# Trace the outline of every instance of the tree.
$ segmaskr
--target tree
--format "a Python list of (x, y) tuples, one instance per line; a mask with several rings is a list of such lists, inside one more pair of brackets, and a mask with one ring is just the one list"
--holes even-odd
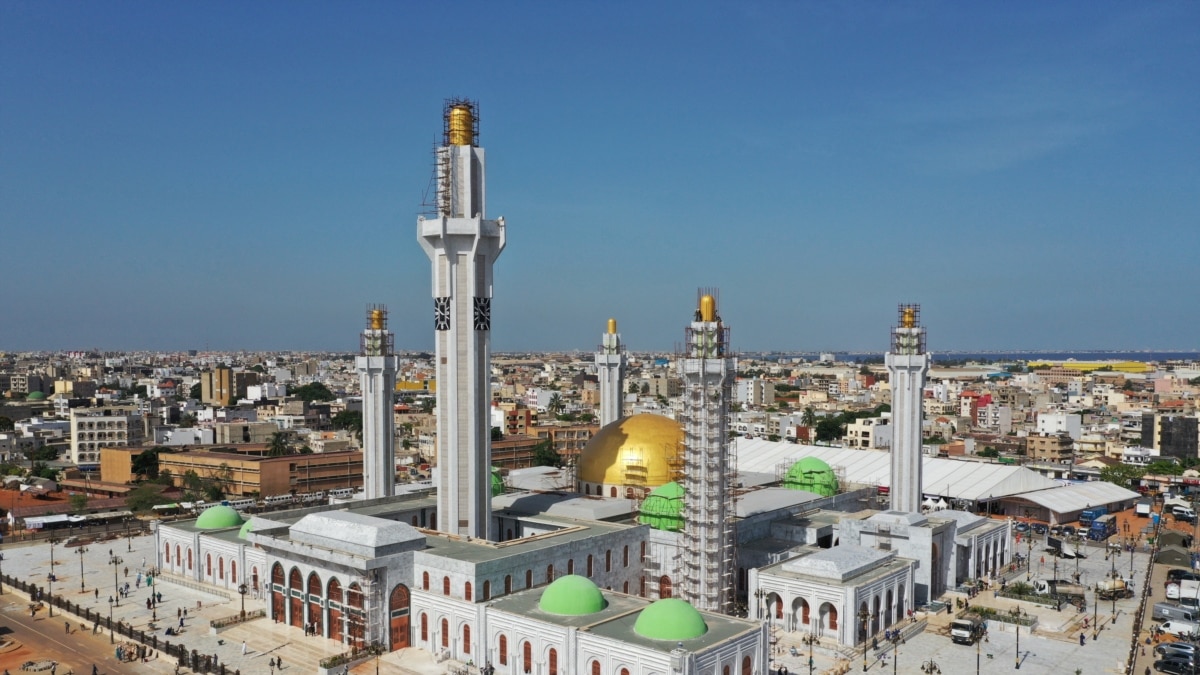
[(332, 426), (336, 429), (343, 429), (351, 431), (358, 440), (362, 441), (363, 423), (362, 411), (352, 410), (344, 410), (334, 415), (331, 421)]
[(58, 470), (42, 462), (37, 462), (32, 465), (30, 472), (30, 476), (43, 478), (51, 480), (57, 480), (58, 476)]
[(829, 442), (841, 438), (844, 433), (843, 427), (838, 418), (824, 417), (816, 424), (816, 442)]
[(138, 486), (129, 492), (126, 498), (126, 505), (129, 510), (136, 512), (143, 512), (151, 510), (154, 505), (171, 503), (171, 500), (162, 496), (161, 490), (151, 484), (147, 483)]
[(565, 407), (565, 404), (560, 394), (554, 393), (550, 398), (546, 408), (551, 414), (560, 415)]
[(533, 450), (533, 462), (535, 466), (547, 466), (558, 467), (561, 462), (561, 458), (558, 453), (553, 447), (551, 439), (547, 438), (535, 446)]
[(502, 440), (504, 436), (502, 428), (497, 426), (498, 427), (491, 427), (491, 441), (497, 441)]
[(282, 431), (276, 431), (271, 436), (267, 456), (272, 457), (283, 456), (292, 454), (288, 441), (288, 435)]
[(87, 509), (88, 495), (81, 493), (75, 493), (70, 495), (69, 502), (72, 513), (77, 514), (83, 513)]
[(1169, 475), (1181, 475), (1185, 467), (1170, 461), (1162, 460), (1156, 460), (1148, 465), (1144, 470), (1144, 474)]
[(179, 424), (180, 428), (191, 428), (195, 427), (198, 421), (197, 417), (192, 414), (185, 414), (181, 419)]
[(133, 458), (131, 465), (132, 473), (147, 480), (153, 480), (157, 478), (159, 473), (159, 453), (166, 449), (159, 446), (157, 446), (140, 453)]
[(1135, 481), (1139, 481), (1145, 473), (1145, 469), (1139, 467), (1122, 464), (1106, 467), (1100, 471), (1100, 479), (1128, 489)]
[(200, 383), (195, 383), (197, 384), (192, 385), (189, 391), (189, 399), (200, 400), (202, 397), (202, 387)]
[(634, 394), (638, 394), (640, 391), (640, 387), (637, 381), (631, 381), (628, 388), (628, 393)]
[(319, 401), (331, 401), (336, 398), (330, 389), (322, 383), (318, 382), (313, 382), (299, 387), (293, 390), (290, 394), (308, 402)]
[(802, 424), (806, 427), (814, 427), (816, 424), (816, 414), (814, 408), (809, 406), (804, 409), (802, 416)]
[(1000, 456), (999, 451), (995, 448), (991, 446), (985, 446), (980, 452), (976, 453), (981, 457), (995, 458)]
[(420, 400), (420, 409), (423, 414), (431, 414), (434, 410), (436, 406), (436, 399), (432, 397), (426, 396)]
[(4, 416), (0, 416), (0, 431), (9, 431), (13, 430), (15, 426), (14, 422), (11, 418)]

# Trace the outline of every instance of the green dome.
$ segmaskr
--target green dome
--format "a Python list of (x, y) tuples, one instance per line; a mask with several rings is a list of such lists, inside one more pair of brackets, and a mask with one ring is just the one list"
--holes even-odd
[(695, 639), (705, 634), (708, 628), (703, 618), (697, 610), (684, 600), (673, 598), (659, 600), (649, 605), (639, 614), (634, 627), (635, 632), (644, 637), (657, 640), (672, 641), (681, 641)]
[(491, 472), (491, 490), (492, 496), (498, 496), (504, 494), (504, 483), (498, 467), (492, 467)]
[(597, 585), (586, 577), (571, 574), (561, 577), (546, 587), (539, 600), (539, 608), (543, 611), (551, 614), (571, 616), (587, 615), (601, 611), (606, 607), (607, 603)]
[(247, 519), (241, 527), (238, 534), (238, 538), (245, 539), (247, 534), (252, 531), (251, 525), (252, 523), (252, 519)]
[(36, 391), (29, 393), (26, 397), (26, 401), (37, 401), (44, 400), (47, 396), (42, 392)]
[(838, 480), (832, 468), (824, 461), (815, 457), (804, 457), (791, 466), (784, 479), (784, 487), (795, 490), (804, 490), (828, 497), (838, 493)]
[(199, 529), (222, 529), (241, 526), (243, 522), (242, 516), (232, 507), (224, 505), (215, 505), (204, 510), (197, 519), (195, 526)]
[(639, 522), (650, 526), (655, 529), (675, 532), (683, 530), (684, 524), (682, 513), (684, 506), (685, 489), (676, 482), (669, 482), (655, 489), (649, 493), (643, 502), (640, 511)]

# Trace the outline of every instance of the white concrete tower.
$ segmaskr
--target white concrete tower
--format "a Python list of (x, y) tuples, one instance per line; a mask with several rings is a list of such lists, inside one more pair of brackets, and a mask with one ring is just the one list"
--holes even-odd
[(438, 478), (437, 530), (448, 533), (494, 540), (491, 514), (490, 461), (490, 321), (494, 262), (505, 247), (505, 220), (485, 218), (485, 151), (478, 146), (477, 104), (463, 100), (448, 100), (444, 109), (444, 144), (436, 150), (436, 215), (418, 219), (418, 240), (431, 261), (436, 351)]
[(679, 356), (678, 367), (683, 383), (683, 406), (680, 419), (685, 435), (685, 467), (684, 472), (685, 506), (683, 598), (699, 609), (727, 613), (733, 609), (734, 561), (732, 521), (733, 509), (732, 494), (734, 462), (729, 439), (729, 420), (732, 384), (736, 374), (736, 359), (729, 355), (729, 329), (722, 324), (714, 295), (705, 293), (700, 296), (694, 320), (686, 330), (684, 353)]
[(387, 313), (383, 306), (368, 307), (368, 323), (360, 338), (360, 354), (356, 360), (363, 400), (362, 429), (365, 499), (393, 496), (395, 476), (394, 396), (398, 360), (393, 351), (393, 334), (387, 330)]
[(600, 349), (595, 354), (599, 388), (600, 408), (599, 421), (601, 429), (613, 422), (620, 420), (623, 416), (624, 376), (627, 364), (627, 357), (617, 330), (617, 321), (610, 317), (607, 326), (607, 332), (603, 334)]
[(923, 391), (931, 360), (930, 355), (926, 353), (925, 330), (919, 323), (920, 306), (915, 304), (899, 306), (899, 325), (892, 330), (891, 350), (885, 355), (885, 362), (889, 372), (892, 395), (892, 427), (890, 506), (892, 510), (920, 514), (922, 498)]

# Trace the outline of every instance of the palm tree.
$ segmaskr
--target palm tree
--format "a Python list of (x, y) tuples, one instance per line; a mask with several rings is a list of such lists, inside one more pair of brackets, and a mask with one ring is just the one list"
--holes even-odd
[(565, 405), (560, 394), (554, 393), (550, 398), (546, 408), (554, 415), (560, 414), (565, 407)]
[(802, 415), (802, 424), (807, 427), (813, 427), (816, 423), (816, 415), (813, 407), (810, 406), (805, 408)]
[(282, 456), (291, 454), (287, 436), (283, 431), (277, 431), (272, 434), (268, 451), (266, 456), (271, 457)]

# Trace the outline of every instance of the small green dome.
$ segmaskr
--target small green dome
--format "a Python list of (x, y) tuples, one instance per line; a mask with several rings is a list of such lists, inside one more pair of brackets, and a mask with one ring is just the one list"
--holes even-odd
[(245, 539), (247, 534), (252, 531), (251, 525), (252, 523), (252, 519), (247, 519), (244, 523), (240, 529), (238, 534), (238, 538)]
[(608, 605), (597, 585), (586, 577), (571, 574), (561, 577), (546, 587), (539, 600), (539, 608), (545, 612), (558, 615), (577, 616), (595, 613), (604, 609)]
[(43, 400), (47, 397), (43, 392), (37, 391), (29, 393), (26, 397), (26, 401), (38, 401)]
[(649, 493), (643, 502), (640, 511), (639, 522), (650, 526), (655, 529), (675, 532), (683, 530), (684, 522), (682, 514), (684, 506), (685, 489), (676, 482), (669, 482), (655, 489)]
[(644, 637), (657, 640), (672, 641), (681, 641), (695, 639), (705, 634), (708, 628), (701, 614), (686, 601), (676, 598), (660, 599), (649, 605), (639, 614), (634, 627), (635, 632)]
[(784, 487), (795, 490), (804, 490), (828, 497), (838, 493), (838, 480), (832, 468), (824, 461), (815, 457), (804, 457), (790, 467), (784, 479)]
[(491, 492), (492, 496), (498, 496), (504, 494), (504, 483), (498, 467), (492, 467), (491, 472)]
[(215, 505), (204, 510), (197, 519), (195, 526), (199, 529), (222, 529), (241, 526), (243, 522), (242, 516), (232, 507), (224, 505)]

